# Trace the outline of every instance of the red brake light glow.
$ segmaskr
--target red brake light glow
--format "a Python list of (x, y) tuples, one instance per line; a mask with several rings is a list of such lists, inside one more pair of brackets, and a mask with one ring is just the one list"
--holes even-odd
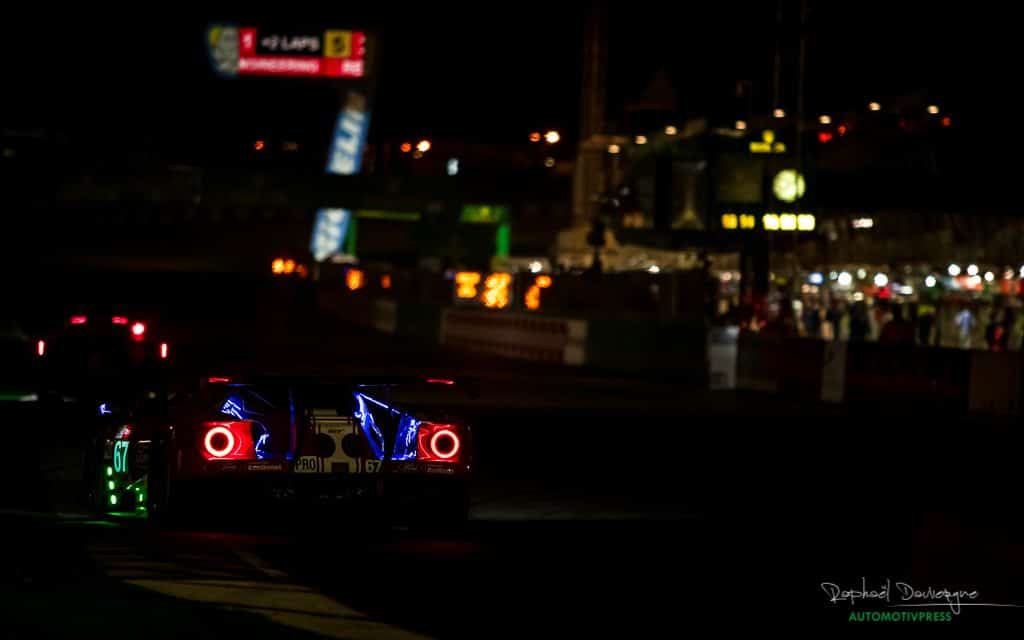
[(45, 355), (46, 345), (45, 340), (38, 340), (36, 347), (37, 354), (40, 358)]
[(146, 329), (146, 325), (141, 322), (135, 322), (131, 327), (131, 331), (134, 336), (141, 337), (145, 333)]
[(81, 315), (77, 315), (70, 318), (70, 323), (73, 325), (83, 325), (87, 323), (87, 316)]
[(456, 381), (449, 379), (429, 378), (425, 381), (429, 384), (435, 384), (454, 385)]
[(226, 456), (234, 450), (236, 443), (235, 438), (231, 430), (223, 426), (215, 426), (208, 430), (204, 440), (204, 445), (207, 452), (214, 458), (222, 458)]
[(228, 422), (210, 422), (204, 423), (206, 430), (202, 440), (202, 453), (207, 460), (222, 459), (255, 459), (255, 450), (251, 434), (252, 426), (249, 421), (230, 421)]
[(209, 377), (207, 382), (211, 384), (226, 383), (230, 383), (232, 378), (226, 377)]
[(115, 325), (128, 325), (128, 318), (123, 316), (113, 316), (111, 319), (111, 323)]
[(458, 462), (460, 457), (462, 443), (456, 426), (449, 424), (440, 424), (425, 422), (420, 425), (418, 435), (418, 449), (417, 458), (424, 461), (447, 462)]
[(165, 343), (160, 343), (159, 352), (161, 359), (167, 359), (168, 355), (168, 349), (169, 351), (168, 343), (164, 342)]
[(444, 459), (451, 459), (457, 455), (461, 444), (458, 437), (453, 431), (444, 430), (435, 431), (430, 440), (430, 448), (433, 454), (438, 457)]

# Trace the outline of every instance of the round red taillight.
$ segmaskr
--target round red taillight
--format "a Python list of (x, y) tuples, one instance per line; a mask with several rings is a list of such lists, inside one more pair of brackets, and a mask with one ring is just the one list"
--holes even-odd
[(134, 336), (141, 336), (145, 333), (146, 329), (146, 325), (141, 322), (135, 322), (131, 327), (131, 331)]
[(223, 426), (216, 426), (209, 429), (203, 442), (207, 452), (212, 456), (216, 458), (221, 458), (226, 456), (234, 450), (236, 442), (234, 434), (227, 428)]
[(454, 458), (458, 454), (461, 444), (459, 438), (452, 430), (446, 429), (441, 429), (434, 432), (430, 440), (430, 444), (431, 452), (437, 457), (441, 459), (449, 459)]

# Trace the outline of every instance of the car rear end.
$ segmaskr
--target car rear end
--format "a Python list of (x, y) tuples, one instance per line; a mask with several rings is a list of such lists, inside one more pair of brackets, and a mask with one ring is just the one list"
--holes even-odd
[(148, 319), (113, 313), (86, 312), (70, 314), (57, 326), (38, 332), (26, 346), (26, 352), (31, 351), (42, 395), (90, 396), (95, 392), (113, 384), (129, 382), (164, 375), (172, 361), (172, 346), (167, 338), (157, 335)]
[(397, 385), (355, 386), (351, 385), (239, 384), (227, 378), (210, 378), (192, 406), (175, 420), (174, 498), (178, 505), (204, 506), (227, 510), (267, 508), (273, 506), (298, 508), (335, 507), (366, 508), (402, 517), (449, 520), (464, 518), (468, 507), (468, 483), (471, 472), (471, 434), (468, 425), (444, 412), (405, 408), (390, 401)]

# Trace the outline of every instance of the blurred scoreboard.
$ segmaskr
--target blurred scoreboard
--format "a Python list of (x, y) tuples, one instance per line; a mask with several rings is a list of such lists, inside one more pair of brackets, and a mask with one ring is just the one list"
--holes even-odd
[(366, 73), (366, 34), (360, 31), (334, 30), (301, 33), (264, 30), (253, 27), (215, 26), (208, 30), (208, 41), (212, 62), (217, 71), (225, 75), (258, 75), (355, 79), (363, 78)]

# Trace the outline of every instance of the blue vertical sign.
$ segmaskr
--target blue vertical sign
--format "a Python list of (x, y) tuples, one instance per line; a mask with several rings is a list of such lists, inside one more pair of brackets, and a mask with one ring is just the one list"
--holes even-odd
[(351, 218), (351, 211), (346, 209), (328, 208), (326, 209), (318, 209), (310, 247), (314, 260), (321, 262), (333, 255), (341, 252), (348, 230)]
[[(369, 124), (369, 114), (367, 110), (365, 96), (356, 92), (350, 92), (345, 106), (338, 115), (326, 169), (327, 173), (337, 175), (353, 175), (359, 172)], [(341, 252), (351, 222), (352, 214), (349, 209), (320, 209), (317, 213), (310, 247), (315, 261), (323, 261), (333, 255)]]

